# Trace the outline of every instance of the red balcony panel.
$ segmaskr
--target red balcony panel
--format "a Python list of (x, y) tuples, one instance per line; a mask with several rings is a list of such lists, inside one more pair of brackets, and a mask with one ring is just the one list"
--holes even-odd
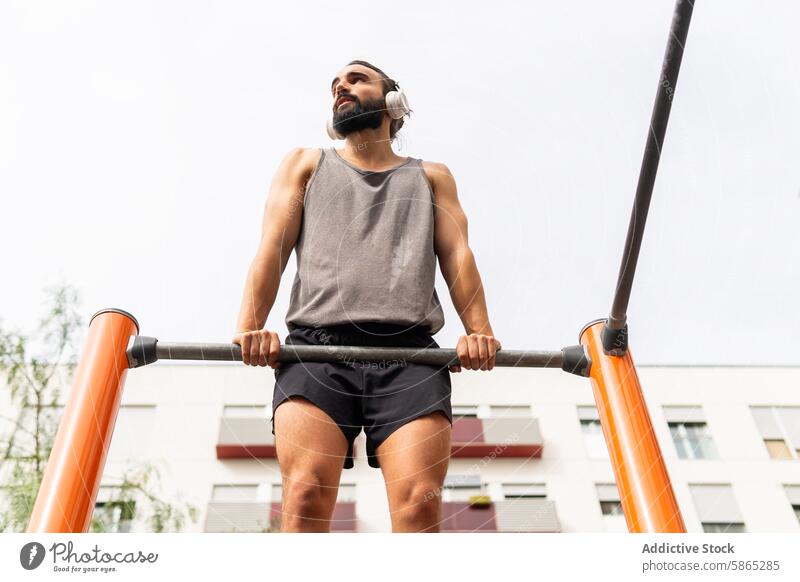
[(269, 421), (260, 417), (221, 417), (219, 434), (216, 445), (216, 455), (218, 459), (241, 459), (264, 458), (276, 458), (275, 439), (271, 432)]
[(468, 417), (459, 418), (457, 417), (453, 419), (452, 432), (452, 443), (468, 444), (467, 443), (481, 444), (485, 442), (483, 432), (483, 424), (481, 419)]
[(514, 445), (492, 444), (465, 444), (453, 443), (451, 449), (451, 457), (464, 458), (494, 457), (499, 458), (529, 458), (527, 457), (541, 458), (543, 447), (537, 444), (518, 444)]
[(471, 505), (467, 502), (442, 502), (442, 523), (440, 528), (442, 532), (497, 532), (496, 516), (494, 504), (482, 505)]
[(471, 458), (481, 457), (504, 458), (541, 458), (543, 445), (538, 423), (535, 418), (483, 419), (469, 417), (457, 418), (453, 420), (451, 456)]
[(217, 459), (262, 458), (277, 458), (276, 449), (274, 445), (255, 445), (233, 444), (216, 444), (216, 453)]

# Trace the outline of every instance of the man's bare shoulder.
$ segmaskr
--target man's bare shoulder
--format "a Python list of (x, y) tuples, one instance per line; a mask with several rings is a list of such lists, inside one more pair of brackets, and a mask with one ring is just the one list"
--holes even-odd
[(321, 157), (321, 152), (320, 148), (296, 147), (290, 150), (286, 155), (283, 162), (291, 166), (292, 172), (307, 177), (314, 171)]
[(422, 163), (423, 169), (427, 177), (430, 182), (435, 193), (440, 185), (450, 181), (454, 178), (449, 168), (445, 163), (423, 160)]

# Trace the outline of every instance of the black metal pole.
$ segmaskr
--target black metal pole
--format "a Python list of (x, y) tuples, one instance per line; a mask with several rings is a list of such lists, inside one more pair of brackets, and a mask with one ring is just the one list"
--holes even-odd
[(603, 334), (603, 345), (607, 352), (620, 355), (627, 349), (627, 310), (648, 212), (677, 81), (694, 4), (694, 0), (676, 0), (675, 7), (651, 119), (636, 192), (612, 306)]
[[(449, 365), (459, 363), (455, 349), (435, 349), (392, 347), (288, 345), (280, 346), (278, 362), (331, 362), (378, 361), (401, 360), (412, 363), (439, 365)], [(157, 348), (158, 359), (201, 360), (221, 360), (242, 361), (240, 345), (233, 344), (163, 343), (159, 342)], [(539, 351), (499, 350), (496, 355), (496, 365), (503, 366), (551, 367), (561, 368), (563, 354), (559, 351)]]
[[(294, 345), (280, 345), (278, 362), (330, 362), (354, 365), (358, 362), (382, 362), (387, 365), (411, 363), (447, 366), (461, 363), (455, 349), (324, 345), (320, 346)], [(214, 343), (176, 343), (160, 342), (155, 338), (137, 335), (127, 354), (130, 367), (134, 368), (162, 360), (242, 361), (241, 348), (238, 344)], [(500, 349), (496, 354), (495, 361), (497, 367), (529, 367), (558, 368), (579, 375), (588, 376), (590, 363), (584, 347), (579, 345), (552, 351), (529, 351)]]

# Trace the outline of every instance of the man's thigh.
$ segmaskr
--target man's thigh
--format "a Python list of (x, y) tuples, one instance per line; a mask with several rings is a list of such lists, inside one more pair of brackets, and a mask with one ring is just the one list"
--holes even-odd
[(398, 511), (405, 504), (426, 500), (436, 504), (440, 501), (440, 489), (446, 476), (451, 450), (451, 423), (442, 411), (436, 411), (417, 418), (405, 424), (396, 430), (376, 448), (376, 455), (385, 480), (391, 511)]
[(304, 397), (293, 395), (284, 400), (273, 412), (276, 451), (281, 471), (284, 475), (297, 471), (302, 471), (312, 468), (325, 473), (329, 481), (334, 477), (337, 484), (348, 449), (348, 441), (341, 429), (327, 413)]
[[(348, 450), (348, 442), (338, 425), (325, 412), (303, 397), (293, 396), (285, 400), (274, 410), (275, 447), (282, 477), (282, 531), (329, 531), (329, 521), (335, 505), (344, 460)], [(315, 528), (306, 530), (310, 523)]]

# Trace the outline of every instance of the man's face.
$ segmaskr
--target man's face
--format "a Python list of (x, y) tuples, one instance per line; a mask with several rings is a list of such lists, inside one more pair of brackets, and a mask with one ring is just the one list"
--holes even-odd
[(346, 136), (353, 132), (366, 128), (371, 129), (379, 128), (386, 112), (382, 83), (379, 74), (370, 68), (359, 65), (351, 65), (341, 70), (334, 79), (331, 86), (331, 92), (333, 103), (333, 123), (338, 132)]

